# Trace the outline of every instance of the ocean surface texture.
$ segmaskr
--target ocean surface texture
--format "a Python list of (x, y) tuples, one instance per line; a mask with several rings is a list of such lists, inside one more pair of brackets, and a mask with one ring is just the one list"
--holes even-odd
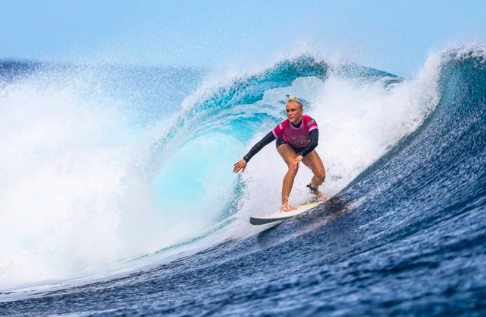
[[(404, 79), (385, 72), (356, 65), (337, 65), (308, 55), (282, 60), (266, 68), (230, 74), (213, 74), (200, 70), (61, 65), (12, 62), (0, 62), (0, 316), (444, 316), (486, 316), (486, 53), (481, 47), (448, 51), (430, 58), (414, 79)], [(319, 125), (320, 141), (317, 150), (328, 172), (322, 190), (334, 197), (311, 211), (273, 226), (251, 226), (248, 221), (250, 214), (267, 215), (279, 208), (281, 184), (286, 167), (271, 143), (252, 159), (243, 175), (233, 175), (232, 167), (257, 141), (285, 118), (285, 103), (289, 95), (296, 95)], [(312, 199), (305, 187), (312, 174), (302, 165), (289, 202), (299, 205)]]

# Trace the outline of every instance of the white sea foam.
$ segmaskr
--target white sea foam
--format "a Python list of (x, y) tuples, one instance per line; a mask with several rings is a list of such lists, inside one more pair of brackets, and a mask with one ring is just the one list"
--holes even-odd
[(126, 141), (129, 137), (124, 127), (123, 117), (113, 109), (99, 107), (95, 109), (87, 104), (80, 103), (71, 89), (66, 86), (58, 90), (47, 90), (35, 84), (25, 83), (11, 86), (0, 101), (0, 118), (2, 150), (0, 154), (0, 211), (1, 215), (0, 228), (0, 287), (66, 275), (94, 265), (110, 263), (116, 259), (121, 245), (117, 230), (121, 216), (116, 209), (118, 187), (128, 158)]

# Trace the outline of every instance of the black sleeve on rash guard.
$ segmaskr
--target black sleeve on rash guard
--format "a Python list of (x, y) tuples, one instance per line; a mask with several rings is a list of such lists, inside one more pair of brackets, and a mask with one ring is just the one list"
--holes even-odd
[(248, 153), (249, 154), (245, 155), (243, 159), (247, 162), (265, 146), (272, 142), (275, 138), (271, 130), (264, 138), (254, 145)]
[(315, 129), (310, 132), (310, 141), (307, 147), (300, 153), (297, 153), (305, 157), (307, 155), (313, 151), (317, 146), (318, 144), (319, 134), (318, 129)]

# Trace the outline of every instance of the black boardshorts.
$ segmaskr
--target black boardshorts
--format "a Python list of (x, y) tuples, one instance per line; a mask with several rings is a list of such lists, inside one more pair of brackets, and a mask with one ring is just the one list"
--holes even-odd
[(285, 142), (282, 137), (278, 137), (276, 141), (276, 148), (283, 144), (287, 144), (293, 149), (296, 154), (301, 153), (304, 151), (305, 147), (295, 147)]

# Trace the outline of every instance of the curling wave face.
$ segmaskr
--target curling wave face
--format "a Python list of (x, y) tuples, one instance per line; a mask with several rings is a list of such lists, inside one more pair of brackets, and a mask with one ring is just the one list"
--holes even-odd
[[(448, 67), (441, 58), (431, 58), (417, 78), (407, 81), (387, 73), (353, 65), (331, 65), (309, 56), (283, 61), (258, 73), (227, 78), (224, 83), (205, 85), (190, 94), (201, 81), (202, 75), (196, 71), (186, 70), (168, 74), (168, 70), (151, 71), (38, 66), (28, 66), (12, 78), (3, 77), (0, 104), (3, 150), (0, 156), (0, 210), (3, 220), (0, 224), (0, 239), (5, 242), (0, 249), (0, 289), (13, 288), (26, 284), (42, 284), (50, 280), (60, 281), (78, 276), (110, 271), (112, 265), (166, 250), (191, 245), (203, 237), (212, 236), (202, 248), (208, 248), (228, 239), (240, 239), (257, 233), (245, 222), (252, 211), (271, 212), (278, 203), (282, 176), (285, 168), (273, 147), (268, 146), (254, 158), (241, 178), (231, 175), (231, 167), (254, 143), (284, 118), (284, 103), (288, 95), (297, 95), (305, 103), (305, 111), (316, 119), (320, 129), (321, 141), (318, 150), (328, 170), (324, 191), (335, 195), (381, 158), (420, 126), (432, 113), (440, 98), (447, 94), (439, 77)], [(305, 186), (310, 176), (303, 170), (297, 177), (291, 200), (300, 203), (308, 199)], [(158, 88), (165, 91), (155, 95)]]

